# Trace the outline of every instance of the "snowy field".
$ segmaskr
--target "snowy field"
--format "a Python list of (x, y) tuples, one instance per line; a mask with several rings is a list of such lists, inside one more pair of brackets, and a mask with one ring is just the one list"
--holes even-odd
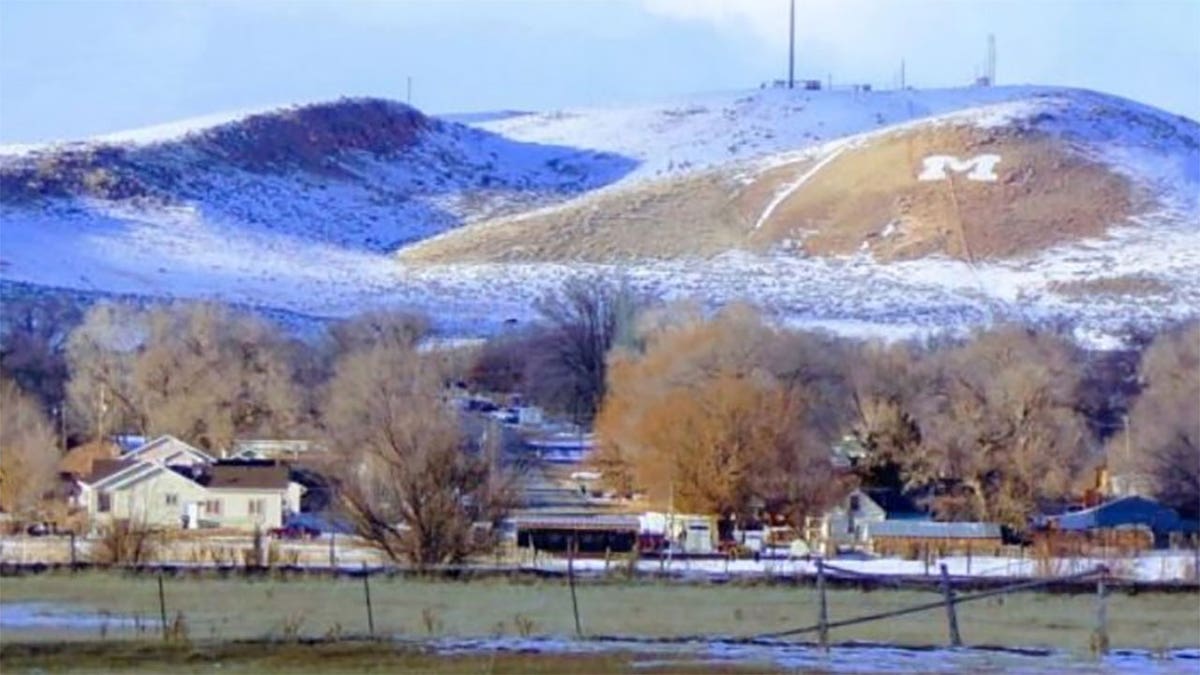
[[(940, 575), (940, 564), (945, 564), (949, 575), (956, 578), (1048, 578), (1069, 576), (1088, 572), (1102, 565), (1109, 569), (1109, 576), (1123, 580), (1145, 582), (1198, 582), (1195, 552), (1178, 552), (1154, 551), (1134, 557), (1090, 558), (1053, 558), (1043, 561), (1024, 558), (993, 556), (951, 556), (933, 559), (927, 567), (923, 561), (892, 558), (854, 559), (835, 558), (828, 561), (830, 577), (859, 578), (902, 576), (935, 578)], [(664, 565), (657, 560), (638, 561), (638, 571), (650, 574), (664, 573), (681, 579), (698, 581), (743, 578), (815, 577), (817, 571), (815, 562), (800, 559), (722, 560), (675, 559)], [(574, 568), (582, 575), (603, 573), (605, 568), (604, 560), (581, 559), (573, 561)], [(568, 566), (565, 559), (540, 560), (534, 569), (565, 572)], [(610, 568), (622, 567), (624, 563), (612, 562)]]

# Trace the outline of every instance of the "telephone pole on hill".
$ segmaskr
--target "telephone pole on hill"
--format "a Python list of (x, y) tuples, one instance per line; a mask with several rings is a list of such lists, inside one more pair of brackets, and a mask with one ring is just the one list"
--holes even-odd
[(989, 86), (996, 86), (996, 43), (994, 34), (988, 34), (988, 41), (987, 75)]
[(794, 89), (794, 54), (795, 20), (795, 0), (790, 0), (789, 25), (789, 56), (788, 79), (788, 89)]

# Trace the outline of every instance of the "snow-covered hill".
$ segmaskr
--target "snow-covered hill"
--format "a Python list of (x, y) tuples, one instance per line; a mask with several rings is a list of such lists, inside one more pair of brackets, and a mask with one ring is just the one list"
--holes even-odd
[(515, 141), (488, 132), (428, 117), (400, 103), (370, 99), (347, 100), (258, 113), (230, 120), (220, 116), (107, 136), (88, 142), (24, 148), (0, 156), (0, 197), (6, 210), (5, 221), (18, 225), (29, 212), (41, 212), (58, 220), (72, 220), (81, 210), (103, 221), (112, 218), (133, 222), (195, 218), (215, 226), (226, 224), (230, 234), (273, 234), (351, 249), (384, 252), (480, 217), (508, 213), (569, 198), (618, 179), (634, 167), (633, 160), (588, 149)]
[[(1196, 123), (1119, 99), (1073, 89), (1015, 87), (883, 92), (757, 90), (710, 95), (640, 107), (429, 118), (398, 103), (352, 100), (165, 127), (88, 142), (11, 150), (0, 157), (0, 278), (26, 285), (157, 296), (202, 296), (320, 316), (339, 315), (372, 305), (401, 305), (429, 311), (447, 332), (483, 332), (528, 313), (531, 299), (569, 273), (619, 271), (667, 296), (695, 296), (710, 305), (745, 297), (786, 320), (852, 332), (904, 332), (1008, 318), (1079, 320), (1085, 330), (1111, 332), (1125, 322), (1194, 316), (1200, 300), (1200, 226), (1195, 199), (1200, 190), (1200, 146)], [(980, 265), (939, 255), (885, 262), (860, 253), (815, 256), (738, 246), (662, 260), (522, 256), (412, 263), (389, 255), (444, 233), (486, 231), (495, 222), (551, 217), (597, 225), (587, 236), (604, 240), (599, 221), (561, 214), (585, 214), (602, 201), (635, 201), (671, 186), (719, 177), (757, 195), (756, 217), (772, 202), (784, 214), (787, 199), (774, 199), (836, 149), (911, 129), (953, 124), (956, 118), (981, 129), (1010, 130), (1027, 124), (1053, 133), (1065, 153), (1101, 163), (1151, 197), (1157, 210), (1131, 210), (1130, 221), (1079, 241), (1056, 239), (1017, 261)], [(660, 213), (697, 209), (720, 221), (721, 197), (707, 207), (685, 195)], [(839, 189), (850, 202), (861, 189), (851, 180)], [(722, 228), (753, 226), (752, 219), (719, 223)], [(682, 223), (675, 238), (699, 237)], [(1056, 178), (1038, 175), (1052, 194)]]

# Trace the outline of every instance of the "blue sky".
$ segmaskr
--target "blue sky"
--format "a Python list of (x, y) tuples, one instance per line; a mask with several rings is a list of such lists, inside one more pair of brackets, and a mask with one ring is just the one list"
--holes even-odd
[[(0, 142), (77, 138), (217, 112), (359, 95), (405, 98), (407, 77), (413, 77), (413, 103), (430, 113), (498, 109), (540, 109), (649, 100), (689, 93), (752, 87), (786, 73), (787, 0), (448, 0), (430, 1), (210, 0), (206, 1), (0, 0)], [(1106, 90), (1200, 120), (1200, 0), (797, 0), (798, 75), (886, 85), (893, 83), (903, 57), (910, 85), (950, 86), (969, 82), (983, 63), (987, 33), (997, 35), (999, 83), (1061, 84)]]

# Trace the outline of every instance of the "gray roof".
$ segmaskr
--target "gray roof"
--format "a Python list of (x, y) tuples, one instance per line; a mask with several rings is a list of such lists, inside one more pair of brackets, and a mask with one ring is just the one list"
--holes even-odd
[(976, 522), (946, 522), (903, 520), (886, 520), (867, 524), (868, 536), (873, 537), (949, 538), (960, 539), (988, 539), (1001, 537), (1001, 530), (999, 524)]
[(540, 515), (518, 516), (511, 519), (518, 530), (539, 529), (586, 530), (624, 530), (636, 532), (640, 530), (640, 523), (637, 516), (610, 514), (597, 514), (584, 516), (560, 515)]

